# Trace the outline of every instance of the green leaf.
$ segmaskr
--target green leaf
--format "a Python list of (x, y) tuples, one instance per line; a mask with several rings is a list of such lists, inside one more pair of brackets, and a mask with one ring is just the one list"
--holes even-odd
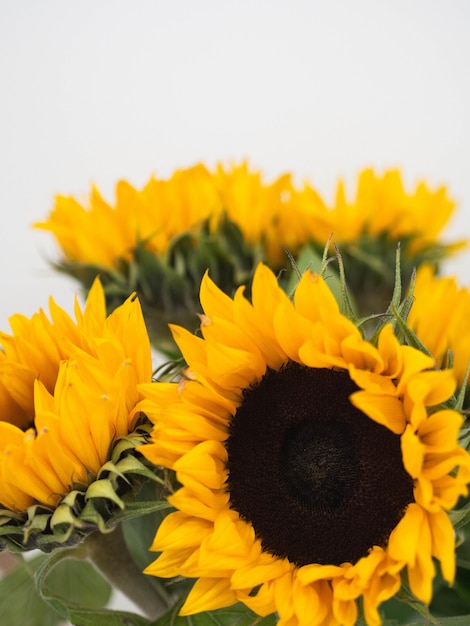
[(132, 613), (121, 611), (115, 611), (104, 609), (100, 610), (80, 608), (82, 609), (71, 610), (69, 620), (76, 626), (150, 626), (151, 623), (145, 618)]
[(61, 617), (45, 603), (36, 592), (34, 576), (39, 566), (47, 559), (47, 555), (40, 555), (28, 561), (22, 559), (16, 567), (4, 576), (0, 581), (0, 617), (0, 624), (11, 626), (55, 626), (61, 621)]
[(54, 552), (39, 565), (36, 574), (36, 588), (40, 596), (63, 617), (69, 618), (68, 605), (80, 605), (84, 604), (94, 609), (106, 605), (111, 595), (111, 587), (93, 567), (89, 562), (83, 560), (85, 553), (79, 548), (59, 549)]
[(78, 560), (77, 559), (64, 559), (51, 571), (47, 581), (47, 588), (54, 590), (54, 594), (62, 598), (67, 602), (83, 605), (94, 609), (106, 606), (111, 596), (111, 588), (107, 581), (97, 572), (90, 562), (83, 560)]
[(263, 618), (255, 614), (244, 605), (240, 603), (224, 609), (201, 613), (185, 617), (177, 615), (181, 607), (181, 603), (179, 603), (157, 620), (151, 623), (151, 626), (274, 626), (277, 622), (277, 617), (273, 614)]
[[(0, 598), (8, 598), (8, 602), (2, 601), (0, 605), (0, 624), (11, 626), (57, 626), (65, 617), (74, 624), (103, 626), (106, 624), (120, 626), (134, 624), (138, 626), (146, 626), (149, 622), (112, 621), (106, 616), (107, 621), (98, 621), (95, 617), (100, 614), (99, 609), (108, 603), (111, 593), (111, 589), (107, 582), (99, 575), (90, 563), (85, 561), (59, 558), (55, 552), (52, 556), (40, 555), (30, 560), (21, 560), (16, 568), (3, 577), (0, 583)], [(50, 591), (38, 594), (35, 582), (36, 573), (46, 571), (48, 589), (54, 589), (54, 596), (64, 599), (50, 603), (49, 598), (53, 597)], [(60, 604), (74, 606), (86, 605), (87, 607), (78, 611), (65, 609), (57, 610)], [(48, 568), (47, 564), (53, 557), (55, 562), (52, 569)]]
[[(127, 612), (115, 611), (103, 608), (108, 602), (112, 591), (110, 586), (88, 561), (81, 560), (81, 553), (75, 549), (69, 550), (58, 550), (42, 561), (38, 568), (36, 576), (36, 587), (42, 599), (53, 609), (63, 618), (68, 620), (76, 626), (147, 626), (151, 623), (145, 618), (135, 614)], [(36, 622), (20, 621), (17, 626), (22, 626), (26, 623), (30, 626), (50, 626), (48, 622)], [(57, 623), (57, 620), (49, 623), (53, 626)]]

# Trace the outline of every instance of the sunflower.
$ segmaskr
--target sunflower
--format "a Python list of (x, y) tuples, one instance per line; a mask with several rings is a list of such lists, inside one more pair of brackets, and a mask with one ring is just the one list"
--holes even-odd
[(371, 169), (366, 169), (359, 173), (356, 196), (352, 203), (347, 201), (343, 181), (339, 182), (336, 195), (336, 202), (331, 214), (331, 223), (339, 242), (352, 242), (365, 233), (375, 238), (385, 233), (391, 239), (398, 241), (412, 236), (409, 247), (409, 253), (417, 252), (435, 244), (455, 209), (455, 203), (449, 199), (445, 188), (441, 187), (432, 192), (425, 182), (419, 182), (414, 191), (409, 193), (405, 190), (399, 170), (394, 169), (385, 171), (381, 177)]
[(309, 270), (302, 275), (292, 302), (278, 285), (274, 274), (262, 263), (255, 272), (250, 302), (240, 288), (231, 300), (206, 275), (201, 286), (201, 338), (178, 326), (171, 329), (189, 367), (181, 383), (144, 384), (140, 388), (145, 398), (140, 407), (154, 423), (152, 443), (139, 449), (151, 462), (174, 470), (181, 486), (168, 499), (176, 510), (165, 519), (158, 530), (151, 549), (162, 553), (145, 571), (159, 577), (185, 576), (197, 579), (180, 613), (187, 615), (242, 602), (261, 616), (277, 612), (282, 626), (352, 625), (356, 622), (360, 599), (368, 625), (381, 624), (378, 607), (401, 589), (401, 574), (406, 571), (412, 593), (424, 603), (430, 603), (437, 559), (446, 582), (454, 581), (454, 530), (447, 513), (466, 492), (470, 474), (470, 457), (456, 442), (463, 417), (442, 404), (452, 395), (456, 384), (452, 370), (436, 371), (434, 359), (411, 347), (400, 345), (390, 325), (385, 325), (375, 346), (365, 340), (355, 325), (341, 313), (323, 278)]
[(124, 180), (117, 182), (115, 206), (107, 203), (95, 185), (85, 206), (70, 196), (57, 195), (55, 205), (46, 222), (35, 223), (36, 227), (51, 231), (57, 240), (67, 261), (71, 263), (80, 263), (110, 268), (115, 268), (119, 259), (130, 259), (139, 242), (144, 242), (149, 249), (157, 253), (164, 253), (172, 238), (213, 214), (220, 212), (220, 202), (209, 171), (201, 164), (191, 168), (175, 171), (167, 181), (152, 176), (140, 191)]
[(437, 277), (431, 266), (427, 265), (418, 270), (414, 290), (414, 301), (408, 317), (408, 324), (441, 367), (445, 367), (450, 351), (452, 355), (453, 365), (460, 387), (463, 384), (467, 368), (470, 361), (470, 337), (468, 330), (470, 319), (470, 291), (464, 287), (459, 287), (454, 277)]
[[(215, 183), (221, 198), (223, 210), (240, 227), (246, 240), (253, 245), (262, 244), (264, 258), (270, 266), (278, 270), (286, 266), (286, 248), (293, 255), (297, 254), (301, 248), (311, 240), (311, 231), (317, 231), (325, 219), (326, 205), (316, 190), (310, 184), (305, 184), (301, 187), (295, 186), (290, 173), (284, 173), (270, 183), (264, 182), (261, 172), (250, 170), (246, 162), (239, 165), (232, 165), (229, 169), (218, 163), (214, 177)], [(325, 244), (330, 233), (328, 232), (323, 243)]]
[(12, 334), (1, 333), (0, 370), (0, 505), (15, 513), (24, 513), (31, 507), (37, 505), (52, 510), (74, 489), (81, 488), (83, 492), (95, 480), (101, 469), (109, 459), (113, 443), (132, 432), (139, 415), (136, 407), (140, 399), (136, 384), (151, 381), (151, 357), (149, 341), (139, 303), (133, 296), (106, 318), (104, 293), (100, 282), (96, 280), (89, 294), (84, 310), (75, 302), (75, 321), (51, 299), (50, 304), (50, 320), (42, 309), (29, 319), (18, 314), (11, 318)]
[(403, 284), (407, 284), (414, 269), (427, 262), (437, 267), (441, 260), (463, 247), (465, 242), (444, 243), (442, 239), (442, 232), (454, 212), (455, 204), (449, 197), (445, 187), (430, 189), (426, 182), (419, 182), (411, 192), (405, 189), (400, 171), (396, 169), (387, 170), (381, 175), (368, 168), (359, 173), (355, 197), (347, 199), (344, 181), (339, 180), (334, 204), (321, 213), (321, 219), (316, 219), (311, 234), (312, 239), (322, 249), (329, 236), (333, 234), (334, 241), (341, 251), (349, 278), (349, 287), (356, 298), (359, 312), (364, 315), (385, 310), (390, 300), (393, 289), (393, 279), (388, 268), (393, 267), (397, 245), (401, 246), (401, 276)]
[[(186, 169), (177, 170), (167, 179), (159, 179), (152, 176), (142, 189), (138, 190), (124, 180), (117, 182), (115, 207), (105, 201), (94, 185), (85, 207), (73, 197), (58, 195), (53, 209), (46, 222), (37, 222), (35, 226), (52, 232), (60, 246), (67, 262), (98, 266), (114, 270), (122, 259), (129, 261), (138, 245), (143, 243), (145, 248), (158, 255), (164, 254), (171, 245), (172, 240), (191, 229), (197, 230), (205, 220), (209, 220), (210, 231), (215, 233), (222, 215), (226, 214), (240, 229), (247, 241), (253, 245), (264, 245), (267, 251), (266, 258), (272, 262), (286, 246), (294, 250), (307, 241), (303, 220), (299, 225), (298, 218), (312, 212), (301, 208), (307, 203), (301, 198), (305, 191), (294, 188), (290, 174), (283, 174), (272, 182), (264, 181), (260, 172), (250, 170), (245, 161), (240, 165), (223, 166), (220, 162), (212, 173), (201, 163)], [(319, 196), (310, 186), (307, 195), (312, 206), (326, 208)]]
[(82, 204), (72, 197), (59, 195), (47, 220), (34, 225), (52, 233), (60, 246), (62, 259), (55, 266), (79, 280), (85, 289), (89, 289), (96, 275), (100, 275), (105, 288), (109, 310), (115, 309), (131, 292), (136, 292), (142, 304), (152, 339), (156, 339), (158, 349), (171, 351), (174, 345), (168, 332), (168, 321), (194, 329), (195, 312), (200, 312), (198, 293), (203, 274), (209, 266), (213, 277), (226, 293), (233, 294), (238, 285), (248, 285), (259, 260), (268, 260), (273, 268), (279, 269), (288, 265), (285, 248), (294, 254), (308, 241), (312, 215), (325, 210), (324, 204), (312, 188), (296, 188), (289, 174), (285, 174), (270, 182), (265, 181), (260, 172), (251, 170), (246, 163), (227, 166), (218, 163), (213, 173), (202, 164), (176, 171), (167, 179), (152, 177), (142, 189), (137, 189), (124, 180), (117, 182), (115, 204), (106, 202), (97, 188), (93, 187), (89, 198)]

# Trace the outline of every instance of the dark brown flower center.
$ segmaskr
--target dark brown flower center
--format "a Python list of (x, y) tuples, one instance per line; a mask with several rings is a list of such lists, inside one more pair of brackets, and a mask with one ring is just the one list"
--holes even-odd
[(334, 564), (357, 561), (375, 545), (385, 547), (391, 532), (403, 515), (406, 507), (413, 499), (413, 483), (403, 466), (399, 437), (386, 428), (374, 422), (351, 404), (348, 397), (358, 389), (345, 371), (305, 367), (292, 361), (278, 371), (269, 370), (257, 385), (245, 391), (243, 402), (233, 418), (226, 444), (228, 455), (228, 483), (231, 505), (243, 519), (251, 522), (265, 550), (301, 566), (309, 563)]
[(306, 419), (287, 430), (281, 449), (280, 464), (283, 470), (281, 477), (290, 493), (302, 507), (311, 511), (333, 511), (340, 507), (353, 490), (357, 480), (355, 443), (352, 431), (347, 425), (340, 422), (320, 420), (316, 423)]

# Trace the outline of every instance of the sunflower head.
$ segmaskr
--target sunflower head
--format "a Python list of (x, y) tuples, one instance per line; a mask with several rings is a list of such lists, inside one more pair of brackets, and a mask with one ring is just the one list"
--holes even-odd
[(171, 321), (194, 330), (195, 313), (200, 312), (198, 293), (202, 277), (208, 266), (219, 287), (231, 296), (239, 285), (249, 285), (255, 267), (260, 260), (268, 260), (276, 271), (289, 265), (285, 249), (294, 254), (308, 241), (311, 221), (325, 209), (322, 201), (312, 188), (297, 189), (287, 173), (270, 182), (264, 181), (260, 172), (249, 170), (247, 163), (239, 165), (223, 166), (219, 164), (212, 173), (202, 164), (176, 171), (167, 179), (152, 177), (142, 189), (137, 189), (125, 181), (119, 181), (116, 187), (116, 199), (113, 205), (105, 201), (95, 186), (84, 205), (71, 197), (57, 196), (54, 207), (46, 221), (37, 223), (36, 227), (50, 231), (58, 241), (62, 256), (55, 268), (76, 277), (87, 291), (96, 276), (100, 275), (107, 296), (108, 310), (113, 310), (133, 292), (137, 293), (143, 307), (153, 342), (165, 353), (175, 349), (166, 324)]
[(131, 297), (110, 316), (106, 316), (103, 288), (97, 279), (92, 287), (84, 310), (76, 303), (74, 320), (50, 299), (50, 319), (42, 310), (29, 319), (18, 315), (11, 319), (12, 334), (1, 334), (0, 389), (1, 420), (0, 426), (0, 544), (10, 543), (18, 548), (43, 547), (70, 540), (74, 531), (84, 532), (106, 523), (113, 509), (124, 508), (122, 497), (136, 488), (136, 482), (125, 478), (126, 473), (137, 475), (144, 466), (134, 451), (135, 445), (144, 443), (148, 433), (137, 406), (140, 398), (136, 385), (151, 380), (151, 358), (149, 342), (138, 299)]
[(312, 239), (323, 247), (328, 237), (333, 233), (334, 240), (341, 250), (348, 273), (350, 288), (357, 300), (359, 309), (362, 314), (382, 312), (387, 307), (393, 287), (393, 279), (388, 268), (393, 267), (397, 244), (401, 246), (401, 275), (404, 285), (414, 269), (428, 262), (437, 268), (442, 260), (466, 245), (463, 241), (448, 243), (442, 242), (442, 232), (452, 215), (455, 207), (454, 201), (450, 200), (444, 187), (432, 191), (425, 182), (420, 182), (411, 193), (405, 189), (400, 172), (396, 170), (387, 170), (380, 176), (371, 169), (366, 169), (359, 174), (355, 198), (351, 200), (347, 198), (343, 181), (338, 184), (334, 205), (323, 213), (323, 218), (312, 233)]
[(140, 449), (151, 462), (174, 470), (180, 487), (169, 499), (176, 510), (165, 519), (156, 534), (152, 549), (162, 554), (145, 570), (148, 574), (165, 577), (181, 575), (197, 579), (181, 611), (185, 615), (242, 602), (261, 616), (277, 611), (282, 626), (301, 624), (353, 626), (361, 603), (368, 625), (380, 625), (379, 605), (399, 592), (405, 572), (414, 596), (429, 604), (438, 560), (444, 580), (452, 582), (454, 575), (454, 530), (447, 513), (467, 491), (470, 474), (470, 456), (457, 442), (462, 416), (448, 404), (457, 384), (452, 370), (437, 370), (434, 358), (398, 341), (391, 324), (384, 325), (375, 343), (365, 340), (358, 328), (342, 313), (322, 277), (309, 271), (303, 274), (292, 301), (279, 287), (274, 274), (262, 264), (257, 268), (249, 300), (241, 288), (229, 299), (206, 275), (201, 286), (201, 337), (175, 326), (173, 333), (189, 367), (181, 384), (142, 384), (144, 398), (141, 407), (154, 423), (152, 443)]

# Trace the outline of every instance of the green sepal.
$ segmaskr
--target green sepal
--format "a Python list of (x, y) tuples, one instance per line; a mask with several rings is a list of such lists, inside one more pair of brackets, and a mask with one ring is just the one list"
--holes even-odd
[[(151, 622), (143, 617), (129, 612), (109, 610), (104, 607), (109, 599), (111, 588), (101, 575), (88, 563), (78, 560), (86, 556), (86, 551), (71, 549), (56, 552), (43, 560), (37, 571), (35, 579), (38, 595), (61, 619), (65, 619), (77, 626), (148, 626)], [(57, 583), (56, 569), (63, 569), (64, 565), (74, 569), (81, 569), (86, 566), (89, 578), (88, 583), (90, 590), (87, 596), (78, 597), (76, 592), (61, 592), (61, 587)]]
[(12, 552), (18, 552), (39, 549), (45, 552), (51, 552), (54, 548), (77, 545), (89, 534), (95, 530), (105, 533), (112, 529), (119, 521), (169, 507), (166, 500), (162, 499), (160, 487), (158, 495), (155, 489), (155, 499), (150, 502), (136, 502), (138, 494), (145, 483), (149, 482), (155, 485), (162, 485), (166, 479), (160, 475), (163, 471), (146, 460), (135, 448), (148, 442), (151, 429), (151, 425), (141, 419), (134, 432), (117, 440), (110, 450), (110, 458), (100, 470), (97, 477), (90, 476), (90, 485), (74, 484), (72, 490), (63, 496), (55, 508), (50, 508), (40, 505), (32, 505), (23, 515), (5, 509), (0, 511), (0, 550), (7, 549)]
[(293, 294), (302, 275), (308, 270), (315, 272), (323, 277), (338, 303), (341, 301), (341, 281), (337, 270), (332, 266), (331, 262), (335, 260), (335, 257), (326, 257), (320, 254), (315, 246), (308, 244), (303, 247), (295, 258), (288, 253), (293, 271), (285, 274), (281, 274), (279, 278), (279, 284), (290, 297)]
[[(356, 240), (349, 242), (341, 242), (341, 252), (348, 280), (349, 289), (358, 307), (358, 314), (361, 316), (384, 312), (391, 301), (396, 282), (396, 277), (391, 274), (390, 269), (396, 263), (397, 243), (396, 239), (389, 237), (386, 233), (370, 235), (366, 232), (362, 232)], [(401, 236), (400, 243), (400, 279), (403, 292), (407, 290), (414, 268), (418, 268), (425, 264), (430, 264), (437, 270), (442, 260), (451, 255), (456, 248), (455, 245), (434, 244), (422, 247), (417, 251), (413, 248), (416, 240), (413, 235)]]
[(116, 465), (122, 457), (128, 453), (133, 451), (135, 447), (146, 443), (148, 437), (149, 437), (152, 430), (152, 424), (145, 421), (143, 423), (138, 425), (133, 432), (121, 437), (113, 444), (110, 456), (110, 460)]
[(112, 311), (133, 293), (137, 294), (141, 303), (152, 343), (156, 349), (172, 358), (181, 356), (168, 328), (169, 323), (179, 324), (194, 332), (198, 326), (197, 314), (201, 312), (199, 297), (200, 284), (205, 271), (210, 270), (211, 277), (224, 292), (231, 296), (240, 285), (249, 286), (254, 271), (259, 261), (263, 260), (262, 243), (252, 245), (246, 241), (239, 226), (226, 215), (221, 215), (215, 224), (210, 218), (202, 221), (186, 231), (178, 234), (170, 240), (164, 254), (158, 254), (149, 248), (149, 239), (140, 241), (130, 253), (130, 258), (117, 259), (114, 268), (97, 265), (75, 263), (64, 260), (54, 268), (76, 278), (87, 293), (95, 278), (99, 275), (105, 291), (108, 311)]
[(161, 478), (151, 469), (146, 465), (137, 459), (136, 456), (128, 455), (116, 463), (109, 461), (100, 469), (100, 475), (105, 471), (120, 477), (124, 480), (128, 481), (126, 476), (130, 474), (135, 475), (140, 475), (150, 480), (161, 482)]
[(342, 256), (339, 249), (335, 244), (334, 248), (335, 248), (336, 257), (338, 261), (341, 290), (340, 308), (342, 313), (356, 325), (359, 326), (359, 318), (355, 310), (355, 305), (353, 305), (352, 299), (346, 279), (346, 274)]
[(407, 324), (406, 319), (402, 316), (401, 311), (392, 305), (391, 308), (392, 312), (400, 330), (407, 344), (412, 347), (429, 356), (432, 356), (429, 350), (427, 349), (414, 332)]
[(100, 479), (93, 482), (89, 487), (85, 495), (85, 501), (87, 502), (93, 498), (98, 498), (108, 500), (115, 503), (121, 510), (125, 507), (124, 503), (121, 498), (117, 495), (113, 488), (111, 481), (106, 479)]
[(461, 412), (463, 411), (466, 396), (468, 387), (470, 372), (470, 359), (469, 359), (464, 376), (462, 385), (458, 391), (456, 395), (456, 400), (455, 409)]

